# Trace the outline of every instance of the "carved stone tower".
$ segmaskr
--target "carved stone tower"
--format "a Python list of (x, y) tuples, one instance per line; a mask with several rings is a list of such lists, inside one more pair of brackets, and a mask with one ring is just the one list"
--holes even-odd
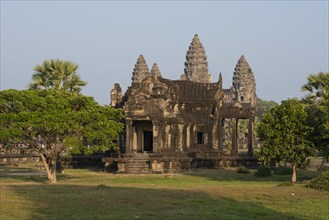
[(118, 104), (121, 102), (123, 95), (120, 85), (117, 83), (115, 83), (113, 88), (110, 93), (111, 102), (111, 106), (114, 107), (118, 107)]
[(208, 72), (208, 67), (207, 56), (206, 56), (204, 48), (197, 34), (195, 34), (186, 56), (185, 68), (184, 71), (185, 75), (180, 78), (196, 82), (206, 83), (210, 83), (211, 81), (211, 76)]
[(151, 74), (157, 77), (162, 77), (161, 73), (156, 63), (154, 63), (151, 69)]
[(241, 103), (249, 103), (255, 106), (257, 98), (256, 93), (256, 85), (253, 73), (251, 68), (247, 62), (243, 54), (239, 60), (238, 60), (233, 76), (233, 82), (234, 100)]
[(137, 63), (135, 65), (132, 76), (132, 82), (135, 83), (139, 83), (144, 79), (150, 74), (148, 67), (144, 58), (143, 55), (140, 55), (137, 60)]

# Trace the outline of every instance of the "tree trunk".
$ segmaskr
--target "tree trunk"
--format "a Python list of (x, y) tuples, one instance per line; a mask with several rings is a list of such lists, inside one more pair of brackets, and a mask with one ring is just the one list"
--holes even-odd
[(46, 159), (42, 153), (40, 153), (40, 156), (44, 164), (46, 171), (47, 171), (48, 179), (50, 182), (51, 183), (57, 183), (56, 172), (56, 165), (53, 165), (52, 160), (50, 166), (49, 165), (46, 160)]
[(292, 183), (296, 183), (296, 178), (297, 180), (296, 175), (297, 175), (296, 172), (296, 164), (292, 164), (292, 177), (291, 181)]

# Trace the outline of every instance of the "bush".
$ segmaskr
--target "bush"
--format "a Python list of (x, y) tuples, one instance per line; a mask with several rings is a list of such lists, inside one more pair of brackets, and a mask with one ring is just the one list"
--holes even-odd
[(294, 185), (290, 182), (283, 182), (278, 185), (280, 187), (287, 187), (292, 186)]
[(291, 167), (281, 166), (279, 167), (276, 169), (275, 169), (274, 173), (277, 175), (291, 175), (292, 173), (292, 169)]
[(247, 174), (251, 172), (250, 171), (244, 167), (242, 166), (237, 169), (237, 173), (243, 174)]
[(306, 185), (307, 187), (317, 189), (329, 191), (329, 171), (324, 171), (326, 172), (322, 172), (317, 178), (313, 179)]
[(261, 177), (271, 176), (271, 169), (268, 167), (259, 167), (255, 174), (253, 175)]
[(328, 165), (323, 165), (318, 168), (319, 171), (329, 171), (329, 165), (327, 164)]

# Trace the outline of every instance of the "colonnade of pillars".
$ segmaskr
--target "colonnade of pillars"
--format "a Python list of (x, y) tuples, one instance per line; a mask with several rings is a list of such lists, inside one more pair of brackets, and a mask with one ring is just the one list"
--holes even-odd
[[(237, 118), (232, 118), (232, 143), (231, 154), (233, 155), (237, 155), (238, 153), (238, 123), (239, 119)], [(254, 126), (254, 117), (252, 117), (248, 119), (248, 143), (247, 141), (248, 154), (252, 155), (254, 150), (253, 148), (255, 139)], [(224, 118), (220, 118), (219, 129), (219, 145), (222, 146), (223, 146), (224, 138), (223, 139), (224, 127)]]
[[(133, 125), (133, 120), (131, 119), (127, 119), (126, 117), (126, 153), (133, 153), (134, 151), (134, 146), (133, 148), (134, 142), (135, 125), (134, 127)], [(156, 152), (160, 147), (161, 138), (160, 125), (159, 127), (160, 123), (161, 122), (154, 120), (152, 122), (153, 143), (153, 151)], [(139, 139), (137, 143), (140, 145), (141, 145), (142, 142), (141, 141), (142, 135), (139, 130), (139, 134), (137, 138)], [(141, 147), (143, 147), (142, 146), (138, 146)]]
[[(126, 153), (133, 153), (134, 132), (133, 119), (126, 119)], [(153, 152), (157, 152), (160, 147), (161, 140), (160, 121), (152, 121), (153, 141)], [(248, 120), (248, 140), (247, 144), (248, 150), (248, 154), (253, 155), (253, 147), (255, 138), (254, 129), (254, 117), (250, 117)], [(232, 134), (232, 144), (231, 155), (238, 155), (238, 124), (239, 118), (232, 118), (233, 123)], [(224, 118), (219, 118), (218, 137), (218, 144), (218, 148), (222, 148), (224, 140), (223, 136), (224, 130)], [(177, 144), (181, 146), (183, 136), (182, 135), (182, 127), (179, 127), (179, 131), (177, 135), (179, 140)]]

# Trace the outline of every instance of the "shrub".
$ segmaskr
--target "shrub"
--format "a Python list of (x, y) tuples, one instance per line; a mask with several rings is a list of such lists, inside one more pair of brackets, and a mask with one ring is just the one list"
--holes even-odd
[(271, 176), (271, 169), (268, 167), (259, 167), (255, 174), (253, 175), (261, 177)]
[(274, 173), (277, 175), (291, 175), (292, 173), (292, 169), (291, 167), (281, 166), (279, 167), (276, 169), (275, 169)]
[(317, 177), (313, 179), (306, 185), (307, 187), (317, 189), (329, 191), (329, 171), (324, 171), (326, 172), (323, 172)]
[(284, 182), (283, 182), (278, 185), (280, 187), (287, 187), (292, 186), (294, 185), (290, 182), (286, 182), (288, 181)]
[(243, 174), (247, 174), (251, 172), (250, 171), (244, 167), (242, 166), (241, 166), (237, 169), (237, 173)]
[(328, 165), (323, 165), (318, 168), (319, 171), (329, 171), (329, 165), (327, 164)]

